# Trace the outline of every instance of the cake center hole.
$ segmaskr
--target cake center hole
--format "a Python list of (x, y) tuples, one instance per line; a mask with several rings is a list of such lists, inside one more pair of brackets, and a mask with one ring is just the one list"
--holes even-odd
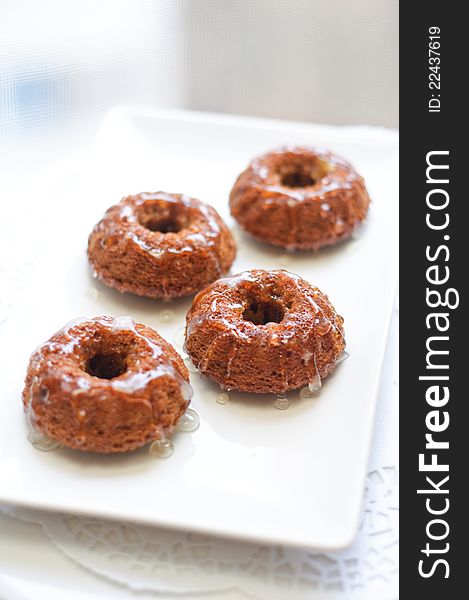
[(305, 187), (313, 185), (317, 182), (310, 174), (303, 172), (297, 171), (287, 173), (282, 177), (281, 182), (282, 185), (288, 187)]
[(244, 319), (253, 323), (256, 325), (264, 325), (268, 323), (280, 323), (284, 317), (284, 310), (281, 304), (273, 300), (265, 302), (252, 301), (249, 306), (249, 307), (244, 310), (243, 315)]
[(159, 232), (164, 234), (169, 233), (175, 233), (179, 232), (182, 228), (181, 224), (174, 219), (169, 218), (163, 219), (156, 217), (152, 217), (143, 225), (151, 231), (155, 232)]
[(137, 217), (140, 224), (150, 231), (164, 234), (173, 233), (177, 233), (189, 226), (189, 214), (185, 207), (177, 203), (166, 201), (162, 199), (149, 200), (140, 205), (137, 210)]
[(317, 157), (305, 157), (304, 160), (292, 160), (281, 166), (279, 173), (281, 186), (295, 188), (301, 188), (311, 186), (316, 184), (324, 178), (329, 172), (331, 168), (329, 164), (324, 160)]
[(103, 379), (112, 379), (126, 372), (127, 368), (126, 359), (125, 355), (117, 353), (111, 353), (109, 354), (99, 353), (90, 358), (86, 366), (86, 372), (93, 376)]

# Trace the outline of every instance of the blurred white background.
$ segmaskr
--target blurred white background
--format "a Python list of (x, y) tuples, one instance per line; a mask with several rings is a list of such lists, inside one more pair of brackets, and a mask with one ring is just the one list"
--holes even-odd
[(339, 124), (370, 124), (397, 127), (398, 0), (182, 0), (0, 0), (0, 136), (4, 151), (27, 141), (47, 154), (90, 139), (103, 113), (113, 105), (126, 103), (224, 112)]

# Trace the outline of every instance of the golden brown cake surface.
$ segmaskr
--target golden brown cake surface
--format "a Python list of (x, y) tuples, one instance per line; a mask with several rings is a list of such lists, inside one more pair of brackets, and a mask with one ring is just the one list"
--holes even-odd
[(365, 219), (370, 201), (363, 179), (347, 161), (326, 150), (307, 147), (287, 147), (268, 153), (253, 160), (246, 170), (238, 178), (230, 194), (230, 206), (232, 215), (247, 232), (266, 242), (286, 248), (303, 250), (314, 249), (346, 239), (361, 222)]
[(23, 404), (31, 427), (68, 447), (95, 452), (108, 453), (129, 451), (160, 438), (173, 427), (188, 406), (192, 392), (187, 369), (178, 353), (151, 328), (134, 322), (130, 317), (113, 318), (104, 316), (91, 319), (77, 319), (66, 326), (38, 348), (32, 355), (28, 367), (23, 395)]
[(102, 219), (94, 228), (89, 237), (88, 248), (89, 261), (98, 277), (107, 285), (121, 291), (154, 298), (172, 298), (193, 294), (226, 273), (234, 260), (236, 249), (232, 235), (214, 208), (185, 195), (157, 192), (140, 194), (126, 197), (120, 203), (109, 208)]
[(186, 318), (186, 350), (197, 368), (205, 375), (216, 381), (225, 388), (255, 393), (275, 392), (280, 393), (301, 387), (325, 377), (332, 372), (345, 347), (343, 320), (336, 312), (325, 294), (296, 275), (283, 270), (251, 270), (235, 276), (218, 280), (196, 296)]

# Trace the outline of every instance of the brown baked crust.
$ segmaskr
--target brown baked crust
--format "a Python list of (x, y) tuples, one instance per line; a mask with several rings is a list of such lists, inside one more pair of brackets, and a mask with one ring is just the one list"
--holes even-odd
[(307, 147), (286, 147), (266, 154), (253, 160), (246, 170), (238, 177), (230, 194), (231, 213), (243, 229), (257, 238), (274, 245), (292, 249), (306, 250), (332, 244), (349, 237), (355, 228), (365, 219), (370, 201), (363, 179), (347, 161), (326, 150)]
[(186, 350), (194, 363), (201, 372), (226, 388), (255, 393), (280, 393), (307, 385), (317, 380), (318, 374), (322, 380), (332, 372), (345, 347), (343, 318), (337, 314), (325, 294), (296, 275), (283, 270), (252, 270), (215, 282), (196, 296), (186, 318)]
[(28, 367), (23, 394), (23, 405), (32, 428), (69, 447), (92, 452), (111, 453), (130, 451), (161, 437), (172, 428), (189, 404), (191, 393), (187, 368), (175, 350), (151, 328), (136, 323), (129, 317), (112, 318), (105, 316), (89, 320), (77, 319), (58, 332), (32, 354)]
[(88, 248), (89, 261), (98, 277), (107, 285), (121, 291), (154, 298), (174, 298), (193, 294), (229, 271), (235, 256), (236, 247), (231, 233), (214, 208), (186, 195), (155, 192), (124, 197), (120, 203), (109, 208), (102, 219), (94, 228), (89, 237)]

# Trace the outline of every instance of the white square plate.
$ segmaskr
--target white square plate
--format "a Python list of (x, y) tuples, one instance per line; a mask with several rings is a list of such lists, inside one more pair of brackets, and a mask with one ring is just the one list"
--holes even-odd
[[(347, 545), (353, 538), (361, 502), (379, 378), (394, 295), (397, 271), (397, 133), (362, 127), (342, 128), (197, 113), (116, 109), (105, 119), (94, 146), (80, 159), (49, 174), (44, 189), (33, 190), (35, 208), (40, 207), (41, 222), (34, 223), (43, 245), (20, 301), (5, 326), (2, 347), (2, 399), (0, 403), (0, 501), (41, 508), (80, 513), (186, 529), (265, 542), (333, 550)], [(20, 393), (30, 352), (68, 321), (79, 316), (127, 314), (155, 328), (182, 353), (184, 316), (192, 300), (186, 298), (169, 304), (120, 294), (93, 280), (86, 259), (87, 236), (107, 207), (129, 193), (158, 190), (183, 192), (213, 204), (233, 229), (239, 247), (233, 273), (250, 268), (285, 268), (304, 277), (328, 294), (339, 313), (344, 316), (349, 359), (340, 365), (315, 399), (302, 400), (297, 392), (289, 394), (291, 406), (283, 411), (273, 408), (274, 397), (232, 393), (228, 405), (217, 404), (218, 386), (196, 374), (191, 375), (194, 391), (193, 406), (201, 417), (200, 429), (192, 433), (176, 433), (174, 454), (169, 459), (154, 459), (144, 450), (121, 456), (98, 456), (62, 449), (47, 453), (36, 451), (27, 440)], [(373, 201), (366, 226), (355, 239), (319, 253), (290, 254), (256, 242), (240, 231), (229, 215), (228, 193), (236, 177), (255, 155), (284, 144), (323, 145), (346, 157), (364, 176)]]

